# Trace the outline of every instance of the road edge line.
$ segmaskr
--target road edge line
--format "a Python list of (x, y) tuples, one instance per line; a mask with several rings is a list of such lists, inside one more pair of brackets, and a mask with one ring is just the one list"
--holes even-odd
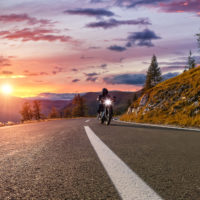
[(136, 125), (143, 127), (151, 127), (160, 128), (171, 129), (178, 130), (193, 131), (200, 132), (200, 129), (190, 128), (185, 128), (173, 126), (169, 126), (154, 124), (139, 123), (133, 122), (129, 122), (125, 121), (117, 120), (114, 119), (114, 121), (122, 123), (126, 123)]

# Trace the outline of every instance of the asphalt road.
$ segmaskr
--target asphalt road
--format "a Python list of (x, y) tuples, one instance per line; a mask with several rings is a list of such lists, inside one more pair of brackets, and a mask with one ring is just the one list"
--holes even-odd
[(118, 189), (115, 184), (110, 178), (109, 172), (104, 168), (103, 161), (99, 158), (86, 133), (85, 126), (89, 127), (103, 143), (135, 173), (157, 194), (163, 199), (170, 200), (200, 200), (200, 132), (168, 129), (164, 128), (145, 127), (116, 122), (112, 122), (110, 126), (100, 125), (96, 119), (80, 119), (60, 120), (0, 128), (0, 200), (9, 199), (16, 200), (14, 199), (61, 200), (90, 199), (94, 200), (103, 199), (112, 199), (116, 200), (121, 199)]

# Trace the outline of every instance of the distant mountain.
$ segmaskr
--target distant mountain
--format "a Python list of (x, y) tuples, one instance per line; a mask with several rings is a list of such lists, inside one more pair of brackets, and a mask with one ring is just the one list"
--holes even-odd
[[(29, 100), (21, 98), (8, 96), (0, 96), (0, 110), (1, 108), (0, 117), (0, 122), (4, 122), (11, 121), (17, 122), (20, 121), (21, 118), (20, 111), (24, 102), (28, 100), (31, 104), (33, 100)], [(53, 107), (54, 107), (59, 111), (63, 109), (68, 103), (68, 101), (58, 100), (55, 101), (51, 100), (40, 100), (42, 113), (43, 114), (47, 116), (50, 112), (52, 108)]]
[[(130, 92), (116, 91), (113, 91), (109, 92), (110, 97), (111, 96), (115, 96), (116, 98), (116, 102), (114, 105), (114, 110), (115, 114), (121, 114), (126, 111), (126, 110), (128, 107), (128, 102), (132, 100), (133, 98), (134, 92)], [(83, 97), (85, 100), (88, 110), (88, 115), (91, 116), (96, 116), (99, 103), (98, 104), (97, 98), (99, 94), (100, 96), (100, 92), (89, 92), (84, 95), (83, 96)], [(64, 110), (68, 107), (70, 107), (72, 106), (72, 102), (69, 102), (68, 106), (65, 107)], [(141, 92), (139, 91), (140, 92), (136, 92), (136, 94), (140, 95)]]
[(146, 91), (137, 101), (133, 102), (129, 109), (128, 108), (128, 113), (123, 115), (121, 119), (126, 121), (143, 122), (159, 124), (168, 124), (184, 126), (196, 126), (200, 127), (200, 66), (193, 69), (188, 70), (177, 76), (173, 78), (167, 80), (160, 83), (154, 87)]
[[(30, 102), (31, 105), (33, 101), (34, 100), (38, 100), (41, 102), (41, 106), (42, 114), (46, 115), (47, 117), (50, 112), (53, 106), (54, 107), (61, 113), (63, 113), (65, 108), (67, 107), (71, 107), (72, 105), (72, 101), (71, 99), (76, 95), (72, 93), (68, 95), (66, 94), (43, 93), (43, 95), (39, 95), (40, 97), (41, 98), (36, 97), (27, 99), (15, 97), (7, 96), (0, 96), (0, 106), (1, 110), (0, 115), (0, 122), (6, 122), (8, 121), (19, 122), (21, 119), (20, 111), (24, 102), (26, 101)], [(126, 110), (128, 106), (128, 101), (132, 101), (134, 92), (111, 91), (109, 94), (112, 96), (116, 96), (116, 102), (114, 106), (114, 112), (117, 114), (121, 114), (126, 111)], [(87, 93), (83, 93), (81, 94), (84, 98), (87, 106), (88, 108), (88, 112), (89, 116), (95, 116), (97, 111), (98, 105), (97, 98), (100, 93), (101, 92), (91, 92)], [(64, 99), (68, 98), (70, 100), (54, 100), (57, 99), (61, 99), (65, 98)], [(138, 94), (141, 92), (137, 92)]]

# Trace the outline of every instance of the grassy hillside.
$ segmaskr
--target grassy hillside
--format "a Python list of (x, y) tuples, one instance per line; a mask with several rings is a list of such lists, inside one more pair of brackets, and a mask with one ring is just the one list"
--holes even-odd
[(195, 126), (200, 127), (200, 69), (200, 65), (199, 67), (192, 69), (181, 74), (171, 79), (165, 81), (159, 84), (153, 88), (145, 92), (145, 94), (132, 104), (127, 114), (124, 114), (121, 118), (121, 120), (128, 121), (141, 122), (161, 124), (168, 124), (184, 126)]

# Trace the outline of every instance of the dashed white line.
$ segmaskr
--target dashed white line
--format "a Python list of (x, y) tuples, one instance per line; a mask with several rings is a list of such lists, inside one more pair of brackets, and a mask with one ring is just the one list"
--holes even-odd
[(87, 120), (85, 122), (87, 123), (91, 120)]
[(134, 172), (111, 150), (102, 142), (88, 126), (85, 126), (84, 128), (89, 139), (101, 162), (110, 178), (122, 199), (125, 200), (162, 200), (162, 198), (155, 192)]

